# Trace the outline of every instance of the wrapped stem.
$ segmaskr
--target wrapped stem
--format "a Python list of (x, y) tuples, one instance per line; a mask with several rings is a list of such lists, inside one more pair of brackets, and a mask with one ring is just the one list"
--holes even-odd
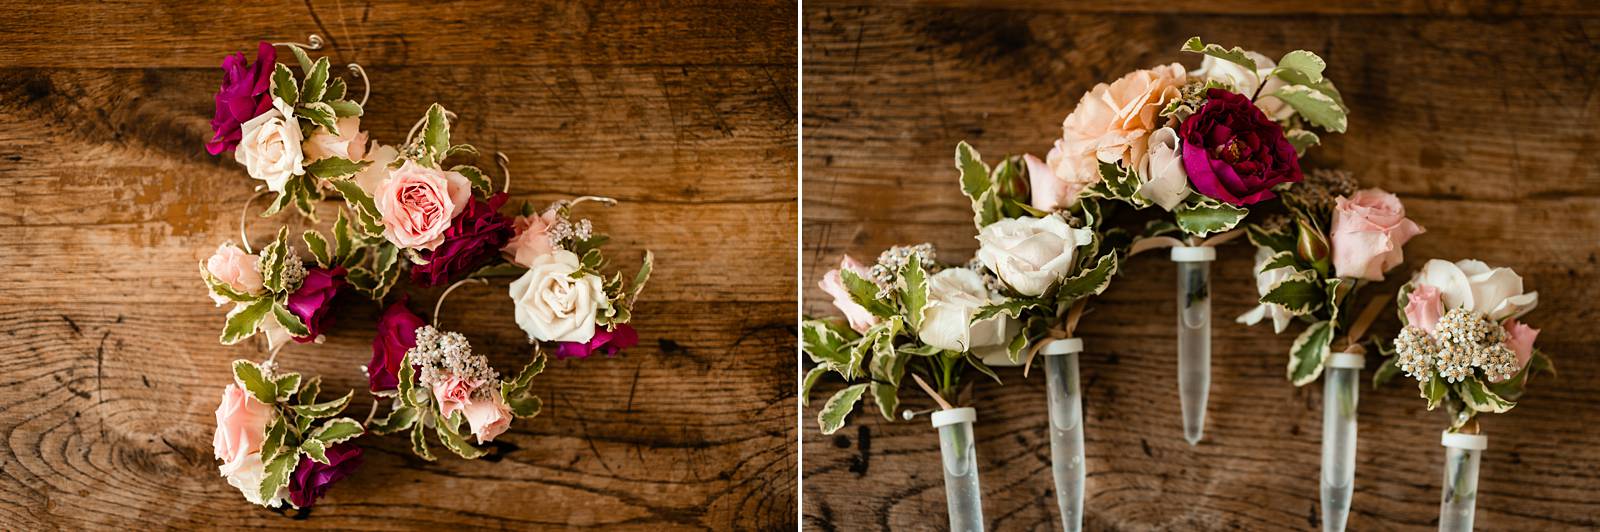
[(1063, 528), (1070, 532), (1082, 529), (1084, 487), (1086, 479), (1082, 406), (1082, 396), (1079, 377), (1078, 361), (1082, 346), (1080, 338), (1050, 341), (1040, 352), (1045, 360), (1052, 458), (1052, 469)]
[(1351, 353), (1337, 353), (1329, 357), (1327, 370), (1324, 375), (1322, 454), (1321, 477), (1321, 499), (1323, 530), (1336, 532), (1345, 530), (1351, 505), (1357, 444), (1357, 407), (1359, 399), (1360, 371), (1364, 364), (1363, 356)]
[(932, 425), (938, 429), (940, 443), (950, 525), (950, 530), (958, 532), (976, 532), (984, 529), (978, 473), (972, 424), (976, 420), (975, 410), (971, 408), (957, 408), (935, 412), (932, 417)]
[(1215, 248), (1197, 245), (1196, 247), (1176, 247), (1172, 249), (1172, 259), (1177, 262), (1178, 284), (1177, 297), (1178, 319), (1178, 355), (1179, 387), (1185, 438), (1193, 446), (1203, 438), (1210, 377), (1210, 332), (1211, 326), (1209, 264), (1215, 257)]
[(1487, 439), (1485, 435), (1444, 432), (1441, 442), (1446, 449), (1440, 512), (1439, 531), (1469, 531), (1473, 529), (1476, 496), (1478, 489), (1478, 474), (1481, 453), (1487, 446)]

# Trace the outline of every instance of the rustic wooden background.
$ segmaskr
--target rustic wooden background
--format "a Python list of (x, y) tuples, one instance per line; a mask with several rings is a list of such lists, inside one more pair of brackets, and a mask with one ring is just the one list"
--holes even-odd
[[(834, 312), (815, 282), (844, 252), (867, 260), (892, 243), (934, 242), (945, 260), (964, 261), (975, 248), (967, 201), (959, 194), (951, 159), (956, 141), (968, 139), (986, 155), (1047, 151), (1064, 117), (1086, 89), (1132, 70), (1178, 60), (1195, 67), (1200, 58), (1175, 51), (1190, 35), (1277, 55), (1301, 47), (1322, 54), (1352, 110), (1349, 134), (1328, 136), (1312, 162), (1351, 169), (1363, 183), (1396, 192), (1427, 231), (1405, 250), (1408, 260), (1381, 290), (1393, 289), (1427, 258), (1476, 258), (1517, 269), (1543, 300), (1527, 320), (1544, 330), (1538, 343), (1555, 357), (1560, 378), (1539, 382), (1513, 412), (1484, 420), (1491, 444), (1484, 456), (1477, 516), (1481, 530), (1591, 529), (1600, 526), (1600, 349), (1600, 268), (1600, 167), (1597, 163), (1600, 60), (1600, 8), (1591, 3), (1470, 1), (1309, 3), (1235, 1), (1182, 3), (1179, 13), (1159, 2), (1086, 3), (949, 1), (888, 8), (818, 0), (803, 6), (803, 312), (816, 316)], [(1133, 259), (1084, 323), (1088, 473), (1088, 530), (1310, 529), (1319, 527), (1320, 385), (1297, 390), (1284, 380), (1285, 353), (1301, 325), (1280, 336), (1231, 321), (1255, 304), (1248, 246), (1229, 245), (1215, 264), (1213, 377), (1206, 440), (1192, 449), (1182, 439), (1175, 375), (1173, 265), (1157, 253)], [(815, 424), (817, 408), (838, 385), (820, 386), (805, 412), (803, 522), (809, 530), (940, 529), (947, 526), (936, 436), (926, 418), (889, 424), (872, 408), (834, 436), (821, 436)], [(1363, 390), (1352, 530), (1420, 530), (1436, 527), (1443, 451), (1438, 442), (1445, 414), (1427, 411), (1411, 385)], [(985, 515), (994, 530), (1057, 529), (1059, 523), (1051, 481), (1043, 377), (1005, 369), (1006, 387), (979, 383), (975, 396)]]
[[(128, 2), (88, 5), (7, 1), (0, 27), (0, 258), (0, 529), (547, 527), (794, 529), (796, 522), (795, 341), (797, 7), (787, 2), (684, 2), (631, 6), (600, 2), (377, 4), (318, 0), (262, 3)], [(620, 357), (556, 362), (534, 385), (547, 410), (499, 439), (494, 459), (422, 462), (400, 437), (363, 437), (368, 464), (308, 512), (273, 512), (247, 504), (217, 473), (211, 449), (215, 407), (233, 358), (264, 358), (264, 345), (217, 346), (224, 311), (208, 301), (194, 265), (235, 234), (240, 211), (254, 184), (231, 158), (212, 157), (203, 150), (224, 54), (254, 51), (257, 40), (302, 42), (310, 32), (322, 34), (335, 65), (360, 61), (374, 81), (364, 127), (384, 142), (397, 143), (433, 101), (460, 113), (453, 137), (511, 157), (514, 201), (596, 194), (616, 196), (622, 206), (584, 212), (614, 238), (609, 251), (618, 265), (635, 264), (645, 247), (655, 250), (659, 267), (635, 315), (643, 344)], [(329, 387), (366, 389), (358, 366), (367, 363), (376, 308), (357, 296), (339, 300), (340, 321), (325, 346), (293, 346), (278, 357), (288, 368), (324, 376)], [(445, 325), (463, 331), (503, 369), (521, 365), (529, 352), (511, 318), (502, 283), (455, 292)], [(251, 226), (258, 244), (269, 237), (280, 219)], [(436, 291), (416, 293), (413, 309), (430, 312)], [(352, 411), (364, 416), (368, 402), (359, 397)]]

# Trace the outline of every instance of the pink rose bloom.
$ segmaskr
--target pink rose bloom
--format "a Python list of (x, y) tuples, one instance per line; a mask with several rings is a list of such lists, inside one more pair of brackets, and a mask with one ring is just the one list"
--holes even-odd
[(1055, 164), (1047, 161), (1058, 161), (1061, 157), (1060, 142), (1047, 154), (1047, 160), (1043, 161), (1030, 154), (1025, 155), (1024, 159), (1028, 168), (1031, 196), (1030, 206), (1045, 211), (1053, 211), (1066, 208), (1075, 204), (1081, 191), (1098, 180), (1098, 173), (1093, 180), (1068, 179), (1055, 173)]
[[(852, 329), (864, 333), (872, 326), (879, 322), (879, 318), (851, 299), (848, 289), (843, 284), (840, 270), (836, 269), (827, 272), (819, 283), (820, 287), (828, 294), (834, 297), (834, 304), (847, 318)], [(841, 268), (850, 270), (863, 278), (868, 278), (869, 272), (867, 268), (846, 254), (841, 263)]]
[(368, 134), (359, 130), (359, 117), (338, 118), (335, 123), (341, 135), (334, 135), (324, 128), (318, 127), (303, 143), (303, 153), (305, 161), (315, 161), (331, 157), (338, 157), (354, 161), (365, 159)]
[(1417, 284), (1409, 295), (1409, 299), (1404, 311), (1408, 323), (1418, 327), (1429, 333), (1433, 333), (1444, 311), (1440, 290), (1436, 287), (1424, 284)]
[(214, 436), (214, 456), (224, 462), (219, 469), (222, 475), (227, 476), (233, 473), (247, 456), (259, 452), (265, 439), (267, 426), (272, 417), (272, 407), (261, 402), (237, 384), (229, 384), (223, 391), (222, 400), (215, 413), (217, 427)]
[[(260, 294), (264, 289), (262, 277), (258, 269), (256, 255), (246, 253), (241, 249), (230, 243), (223, 243), (205, 263), (206, 271), (220, 282), (237, 292), (245, 294)], [(219, 307), (230, 299), (212, 292), (211, 297)]]
[(1503, 325), (1507, 335), (1506, 346), (1515, 353), (1517, 362), (1518, 368), (1525, 368), (1533, 355), (1533, 345), (1540, 331), (1525, 324), (1519, 322), (1514, 319), (1507, 319)]
[(1413, 237), (1426, 232), (1422, 227), (1406, 217), (1403, 205), (1394, 194), (1376, 188), (1357, 191), (1348, 198), (1337, 197), (1331, 234), (1334, 267), (1339, 276), (1378, 281), (1384, 280), (1384, 272), (1403, 262), (1402, 246)]
[(430, 250), (444, 241), (444, 232), (451, 226), (452, 219), (465, 208), (471, 196), (471, 184), (461, 173), (424, 167), (411, 160), (406, 160), (400, 168), (393, 170), (375, 197), (375, 205), (381, 216), (385, 238), (400, 247)]
[(470, 403), (472, 394), (478, 386), (477, 382), (468, 380), (455, 376), (450, 376), (440, 383), (433, 386), (432, 390), (439, 407), (441, 415), (446, 418), (450, 417), (456, 410), (465, 408)]
[(550, 240), (549, 231), (559, 222), (559, 215), (555, 209), (548, 209), (542, 214), (530, 216), (519, 216), (512, 219), (516, 236), (500, 249), (509, 261), (523, 267), (530, 267), (534, 259), (551, 252), (554, 248), (554, 243)]
[(476, 436), (478, 445), (493, 440), (508, 429), (513, 416), (509, 408), (498, 393), (490, 393), (486, 396), (465, 405), (464, 414), (472, 432)]

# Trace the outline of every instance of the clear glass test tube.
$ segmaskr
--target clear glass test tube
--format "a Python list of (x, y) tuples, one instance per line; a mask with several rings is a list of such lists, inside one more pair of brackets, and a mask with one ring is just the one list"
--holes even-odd
[(1327, 361), (1322, 379), (1324, 383), (1321, 482), (1321, 500), (1323, 531), (1328, 532), (1340, 532), (1346, 528), (1352, 498), (1357, 442), (1357, 410), (1359, 399), (1360, 372), (1364, 365), (1364, 356), (1352, 353), (1333, 353)]
[(1043, 346), (1039, 353), (1045, 362), (1049, 414), (1052, 469), (1063, 528), (1069, 532), (1082, 530), (1084, 486), (1086, 477), (1082, 407), (1082, 393), (1079, 376), (1079, 355), (1084, 347), (1080, 338), (1053, 340)]
[(938, 429), (950, 524), (950, 530), (958, 532), (978, 532), (984, 529), (973, 425), (977, 417), (974, 408), (955, 408), (932, 413), (932, 425)]
[(1179, 387), (1185, 438), (1192, 446), (1203, 438), (1210, 377), (1210, 351), (1211, 328), (1209, 263), (1215, 260), (1215, 248), (1204, 246), (1182, 246), (1171, 248), (1171, 259), (1177, 263), (1178, 357)]
[(1481, 452), (1487, 448), (1487, 439), (1486, 435), (1453, 433), (1447, 431), (1442, 434), (1441, 443), (1446, 449), (1440, 512), (1439, 531), (1469, 531), (1473, 529), (1475, 506), (1478, 489), (1478, 475)]

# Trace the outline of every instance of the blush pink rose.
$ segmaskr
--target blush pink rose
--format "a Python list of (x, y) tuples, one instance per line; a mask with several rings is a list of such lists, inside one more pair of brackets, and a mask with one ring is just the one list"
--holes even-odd
[(406, 160), (401, 167), (392, 171), (388, 180), (384, 182), (375, 198), (375, 205), (381, 216), (385, 238), (399, 247), (430, 250), (442, 243), (454, 217), (466, 207), (471, 195), (471, 183), (458, 172), (438, 170), (422, 166), (411, 160)]
[(340, 132), (338, 136), (319, 126), (303, 143), (303, 154), (306, 161), (315, 161), (330, 157), (338, 157), (354, 161), (362, 160), (366, 157), (368, 133), (359, 130), (360, 124), (359, 118), (353, 116), (338, 119), (335, 123)]
[(259, 452), (265, 439), (267, 426), (272, 416), (272, 407), (261, 402), (237, 384), (229, 384), (223, 391), (222, 400), (215, 413), (217, 425), (214, 437), (214, 456), (224, 462), (219, 468), (222, 475), (227, 476), (237, 470), (249, 455)]
[(1148, 137), (1167, 121), (1158, 114), (1171, 100), (1181, 97), (1180, 89), (1186, 81), (1187, 72), (1181, 64), (1173, 63), (1146, 70), (1130, 72), (1115, 82), (1098, 84), (1085, 93), (1070, 114), (1063, 120), (1063, 137), (1055, 144), (1060, 153), (1048, 159), (1057, 176), (1069, 182), (1079, 182), (1091, 185), (1099, 181), (1099, 163), (1121, 162), (1128, 168), (1142, 168), (1148, 149)]
[(1030, 154), (1023, 156), (1028, 169), (1031, 197), (1030, 206), (1045, 211), (1053, 211), (1066, 208), (1075, 204), (1081, 191), (1098, 180), (1098, 174), (1092, 179), (1075, 179), (1061, 176), (1056, 174), (1054, 161), (1060, 160), (1062, 156), (1059, 141), (1058, 145), (1049, 152), (1046, 160), (1041, 160)]
[(534, 259), (549, 253), (555, 248), (549, 234), (551, 229), (559, 222), (559, 213), (554, 209), (548, 209), (542, 214), (514, 217), (513, 222), (515, 236), (500, 249), (508, 260), (522, 267), (531, 267)]
[[(237, 292), (245, 294), (260, 294), (264, 289), (262, 277), (257, 264), (258, 256), (246, 253), (232, 243), (223, 243), (205, 263), (206, 271), (220, 282)], [(211, 298), (220, 306), (230, 300), (220, 294), (212, 293)]]
[(1424, 228), (1405, 217), (1404, 206), (1394, 194), (1376, 188), (1357, 191), (1348, 198), (1337, 197), (1331, 234), (1334, 267), (1339, 276), (1378, 281), (1384, 280), (1384, 272), (1403, 262), (1402, 246), (1413, 237), (1425, 232)]
[(478, 386), (477, 382), (454, 376), (450, 376), (440, 383), (433, 385), (432, 390), (440, 410), (440, 414), (446, 418), (450, 417), (456, 410), (465, 408), (470, 402), (472, 394)]
[(1424, 284), (1418, 284), (1409, 294), (1409, 300), (1404, 310), (1407, 322), (1430, 333), (1434, 332), (1437, 324), (1444, 312), (1440, 289), (1436, 287)]
[[(819, 283), (819, 287), (834, 298), (833, 302), (838, 309), (845, 314), (852, 329), (864, 333), (872, 326), (879, 322), (879, 318), (851, 299), (848, 289), (844, 286), (839, 268), (827, 272)], [(852, 271), (864, 279), (869, 278), (869, 270), (850, 256), (846, 255), (841, 262), (841, 268)]]
[(1525, 368), (1533, 355), (1533, 345), (1540, 331), (1525, 324), (1519, 322), (1514, 319), (1508, 319), (1503, 325), (1507, 335), (1506, 346), (1515, 353), (1517, 362), (1519, 368)]
[(493, 440), (508, 429), (513, 417), (509, 407), (498, 393), (489, 393), (486, 397), (482, 397), (468, 403), (464, 408), (464, 414), (472, 432), (476, 436), (478, 445)]

